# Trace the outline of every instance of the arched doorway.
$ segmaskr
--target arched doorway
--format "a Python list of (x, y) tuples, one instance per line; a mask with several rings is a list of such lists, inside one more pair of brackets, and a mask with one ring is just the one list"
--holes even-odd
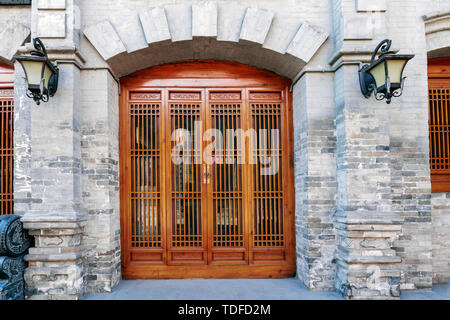
[(289, 87), (291, 81), (263, 70), (236, 63), (212, 61), (189, 61), (155, 67), (123, 78), (120, 112), (122, 254), (123, 278), (177, 278), (202, 277), (206, 278), (271, 277), (292, 276), (295, 272), (294, 202), (292, 154), (292, 105)]

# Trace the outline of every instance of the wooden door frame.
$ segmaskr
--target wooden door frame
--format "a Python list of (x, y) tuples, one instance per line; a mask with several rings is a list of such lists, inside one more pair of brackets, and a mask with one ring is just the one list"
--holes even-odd
[[(120, 138), (120, 185), (121, 215), (122, 275), (124, 279), (168, 278), (214, 278), (220, 270), (220, 276), (226, 278), (238, 278), (285, 277), (295, 275), (296, 267), (295, 238), (295, 212), (294, 177), (292, 98), (292, 94), (289, 90), (291, 80), (279, 76), (271, 72), (238, 63), (206, 60), (189, 60), (155, 67), (126, 76), (121, 79), (122, 93), (119, 98)], [(208, 88), (215, 89), (225, 88), (229, 90), (236, 88), (248, 90), (272, 90), (281, 91), (284, 107), (287, 112), (284, 117), (284, 144), (288, 149), (283, 159), (283, 168), (288, 168), (287, 179), (283, 179), (283, 190), (288, 191), (284, 193), (283, 203), (285, 215), (284, 226), (286, 233), (286, 246), (287, 263), (265, 263), (249, 265), (229, 265), (171, 266), (156, 264), (130, 262), (127, 252), (129, 245), (127, 237), (130, 231), (125, 212), (130, 213), (129, 202), (127, 198), (129, 192), (123, 188), (126, 184), (124, 179), (129, 171), (128, 154), (123, 149), (126, 145), (127, 133), (122, 130), (129, 120), (125, 108), (130, 92), (143, 92), (158, 89), (169, 89), (186, 89), (191, 88), (204, 89)], [(170, 147), (170, 142), (166, 141), (166, 137), (161, 137), (161, 149)], [(163, 252), (166, 252), (167, 234), (163, 233)], [(251, 196), (247, 195), (242, 199), (251, 203)], [(164, 126), (162, 133), (167, 132), (167, 122)], [(169, 201), (167, 196), (160, 201)], [(167, 176), (161, 183), (167, 183)]]
[(14, 67), (0, 62), (0, 88), (6, 88), (10, 89), (13, 88), (14, 80)]
[[(2, 141), (8, 140), (12, 144), (12, 148), (14, 148), (14, 139), (13, 141), (14, 133), (14, 67), (5, 64), (0, 61), (0, 98), (7, 100), (13, 100), (12, 105), (12, 124), (13, 128), (11, 133), (12, 135), (7, 139), (3, 140), (2, 136)], [(12, 197), (7, 200), (6, 199), (1, 200), (0, 215), (9, 214), (14, 214), (14, 183), (13, 185), (14, 177), (14, 154), (12, 154), (12, 163), (10, 163), (10, 177), (12, 177), (12, 181), (5, 180), (5, 187), (9, 189), (10, 192), (5, 192), (5, 189), (0, 191), (7, 195)], [(5, 158), (8, 158), (2, 156), (0, 160), (0, 167), (5, 165)], [(11, 209), (4, 213), (2, 209), (4, 205), (4, 200), (6, 203), (5, 207)], [(11, 160), (6, 160), (8, 162)], [(3, 119), (2, 117), (0, 121)]]
[[(437, 58), (428, 60), (428, 89), (430, 90), (444, 88), (450, 88), (450, 56), (445, 58)], [(450, 192), (450, 170), (437, 170), (433, 171), (430, 167), (431, 192)], [(431, 157), (431, 146), (432, 142), (430, 137), (430, 159)], [(430, 106), (428, 106), (429, 110), (429, 116), (430, 114)]]

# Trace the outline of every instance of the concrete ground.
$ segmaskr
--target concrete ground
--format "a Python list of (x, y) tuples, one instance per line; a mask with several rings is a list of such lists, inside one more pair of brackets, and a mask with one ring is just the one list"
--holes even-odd
[[(292, 278), (286, 279), (195, 279), (173, 280), (122, 280), (116, 289), (111, 293), (93, 294), (85, 297), (86, 300), (338, 300), (342, 299), (340, 295), (334, 292), (322, 292), (310, 291), (301, 284), (299, 280)], [(433, 291), (406, 291), (402, 292), (402, 299), (409, 300), (413, 300), (417, 299), (422, 300), (450, 300), (450, 291), (449, 287), (445, 285), (433, 287)]]

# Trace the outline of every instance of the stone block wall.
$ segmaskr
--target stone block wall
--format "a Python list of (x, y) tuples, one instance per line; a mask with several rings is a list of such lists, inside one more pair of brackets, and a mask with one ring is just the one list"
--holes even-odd
[(117, 84), (107, 70), (101, 71), (82, 71), (82, 88), (81, 152), (82, 156), (82, 177), (83, 203), (84, 209), (89, 217), (83, 242), (87, 248), (86, 259), (87, 292), (110, 292), (118, 283), (121, 276), (120, 253), (120, 204), (119, 175), (119, 138), (118, 101), (117, 97), (118, 89)]
[(400, 238), (393, 244), (398, 254), (402, 259), (402, 289), (430, 288), (432, 284), (432, 241), (431, 206), (430, 202), (431, 194), (429, 160), (428, 124), (427, 60), (426, 44), (423, 20), (417, 13), (418, 10), (428, 11), (430, 7), (430, 1), (416, 1), (414, 7), (403, 1), (388, 1), (387, 19), (389, 23), (388, 35), (392, 38), (395, 47), (405, 53), (414, 53), (415, 57), (409, 62), (405, 72), (407, 76), (405, 90), (402, 96), (389, 106), (389, 113), (390, 122), (392, 186), (392, 210), (405, 219)]
[(432, 276), (433, 284), (447, 284), (450, 280), (450, 227), (450, 193), (433, 193), (431, 198), (432, 216)]
[(294, 123), (299, 124), (294, 129), (295, 181), (296, 195), (296, 225), (297, 267), (299, 279), (311, 290), (333, 290), (335, 265), (333, 261), (336, 248), (336, 240), (332, 217), (336, 209), (336, 161), (335, 156), (336, 144), (333, 96), (333, 82), (332, 73), (312, 73), (303, 76), (296, 86), (294, 92)]

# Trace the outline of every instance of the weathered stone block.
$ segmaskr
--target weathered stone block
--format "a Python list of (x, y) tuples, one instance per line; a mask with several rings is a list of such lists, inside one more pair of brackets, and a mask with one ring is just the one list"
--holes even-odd
[(130, 53), (147, 47), (148, 45), (139, 17), (137, 14), (131, 16), (126, 18), (122, 17), (119, 22), (115, 24), (115, 29), (117, 32), (128, 53)]
[(66, 7), (66, 0), (38, 0), (38, 9), (65, 9)]
[(244, 18), (246, 14), (247, 7), (241, 4), (232, 2), (233, 3), (220, 3), (218, 6), (218, 15), (217, 40), (222, 41), (227, 41), (238, 42), (240, 37), (241, 29)]
[(29, 254), (24, 257), (29, 265), (24, 276), (26, 287), (27, 297), (31, 299), (78, 299), (82, 297), (86, 290), (86, 282), (84, 261), (85, 253), (85, 249), (81, 244), (81, 235), (87, 222), (87, 217), (76, 214), (51, 214), (28, 213), (23, 217), (24, 225), (29, 231), (30, 234), (36, 236), (35, 247), (30, 249)]
[(0, 39), (2, 39), (2, 46), (0, 46), (0, 57), (5, 58), (3, 59), (11, 60), (16, 53), (19, 48), (23, 44), (30, 33), (30, 29), (24, 25), (15, 21), (11, 19), (0, 23)]
[(387, 9), (387, 5), (386, 0), (356, 0), (356, 7), (358, 12), (375, 11), (386, 11)]
[(273, 12), (265, 9), (261, 9), (254, 7), (248, 7), (242, 25), (240, 35), (240, 39), (254, 42), (258, 43), (263, 44), (271, 25), (274, 14)]
[(326, 33), (313, 27), (307, 23), (303, 23), (297, 32), (294, 38), (288, 47), (286, 52), (296, 57), (301, 59), (306, 62), (310, 60), (314, 54), (326, 40), (329, 37)]
[(196, 3), (192, 4), (192, 36), (217, 37), (217, 22), (218, 10), (217, 3), (213, 2), (203, 2), (201, 3)]
[(103, 58), (107, 60), (123, 52), (127, 51), (119, 36), (109, 21), (104, 21), (100, 23), (84, 29), (84, 33), (88, 39), (98, 51)]
[(192, 40), (192, 12), (191, 5), (185, 4), (175, 4), (173, 5), (167, 5), (164, 7), (172, 40), (173, 42), (187, 40)]
[(160, 7), (157, 7), (140, 13), (140, 18), (147, 42), (150, 44), (156, 42), (167, 40), (171, 38), (164, 8)]
[[(339, 242), (335, 256), (337, 261), (336, 268), (336, 290), (349, 299), (394, 299), (399, 297), (400, 284), (399, 280), (401, 275), (400, 266), (401, 259), (391, 247), (400, 232), (403, 219), (392, 213), (376, 213), (357, 211), (334, 215), (334, 220)], [(350, 230), (371, 230), (371, 232), (359, 231)]]
[(66, 38), (66, 12), (42, 11), (38, 12), (38, 18), (37, 33), (38, 37), (47, 38)]

